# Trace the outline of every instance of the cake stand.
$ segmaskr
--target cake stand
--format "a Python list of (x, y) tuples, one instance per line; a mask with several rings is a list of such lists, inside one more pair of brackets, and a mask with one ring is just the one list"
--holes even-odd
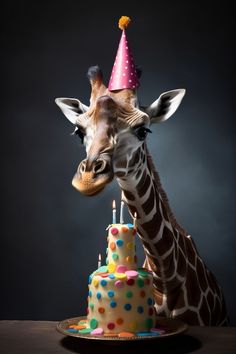
[(60, 333), (64, 335), (73, 337), (84, 340), (111, 341), (116, 343), (121, 342), (133, 341), (154, 340), (159, 340), (165, 338), (182, 334), (187, 331), (188, 325), (180, 320), (161, 317), (157, 317), (158, 328), (160, 328), (160, 333), (153, 335), (143, 335), (141, 336), (135, 335), (131, 337), (121, 337), (114, 335), (115, 336), (95, 335), (88, 334), (74, 333), (68, 332), (69, 327), (73, 325), (77, 325), (80, 320), (86, 320), (86, 316), (78, 317), (66, 319), (58, 323), (57, 329)]

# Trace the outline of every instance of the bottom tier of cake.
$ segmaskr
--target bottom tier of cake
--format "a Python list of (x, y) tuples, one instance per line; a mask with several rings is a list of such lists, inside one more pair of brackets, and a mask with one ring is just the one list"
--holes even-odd
[(105, 333), (119, 333), (124, 331), (135, 332), (149, 331), (155, 324), (155, 314), (153, 298), (153, 278), (151, 273), (144, 268), (140, 268), (135, 271), (131, 270), (123, 273), (110, 273), (103, 271), (105, 267), (102, 267), (89, 276), (88, 308), (87, 321), (89, 328), (93, 330), (98, 328), (102, 329)]

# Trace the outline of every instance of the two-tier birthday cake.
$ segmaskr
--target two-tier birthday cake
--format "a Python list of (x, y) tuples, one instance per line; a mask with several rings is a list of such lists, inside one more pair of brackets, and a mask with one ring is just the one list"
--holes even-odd
[(101, 335), (132, 335), (151, 332), (155, 325), (155, 314), (153, 296), (153, 280), (152, 273), (144, 268), (138, 268), (137, 261), (135, 241), (136, 229), (133, 224), (114, 223), (107, 228), (108, 233), (107, 242), (108, 243), (106, 265), (102, 265), (89, 276), (88, 293), (88, 301), (87, 318), (79, 322), (78, 326), (74, 326), (75, 330), (82, 334)]
[(141, 332), (148, 331), (154, 327), (154, 319), (155, 313), (153, 305), (152, 274), (144, 268), (137, 268), (137, 258), (135, 250), (135, 240), (136, 230), (132, 224), (114, 224), (109, 226), (108, 231), (107, 266), (102, 266), (89, 276), (88, 311), (87, 319), (89, 327), (96, 332), (99, 327), (102, 333), (119, 333), (125, 331), (134, 332)]

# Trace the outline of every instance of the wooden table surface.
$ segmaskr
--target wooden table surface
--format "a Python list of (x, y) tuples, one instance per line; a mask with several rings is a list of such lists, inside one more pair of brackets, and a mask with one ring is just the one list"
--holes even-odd
[(72, 353), (89, 354), (114, 354), (118, 353), (127, 354), (182, 354), (186, 353), (211, 354), (236, 354), (236, 327), (205, 327), (191, 326), (186, 333), (173, 337), (145, 341), (127, 342), (115, 345), (110, 341), (104, 344), (99, 341), (85, 340), (62, 335), (56, 331), (57, 322), (53, 321), (14, 321), (4, 320), (0, 322), (0, 354), (39, 354), (37, 353), (47, 354), (51, 353), (58, 354)]

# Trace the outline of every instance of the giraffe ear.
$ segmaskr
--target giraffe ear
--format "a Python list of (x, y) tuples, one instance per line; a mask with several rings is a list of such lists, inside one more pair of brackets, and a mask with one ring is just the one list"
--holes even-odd
[(76, 124), (76, 120), (79, 114), (85, 113), (88, 109), (88, 107), (82, 103), (77, 99), (73, 98), (56, 98), (55, 101), (56, 103), (62, 111), (63, 113), (68, 119), (71, 123)]
[(176, 89), (174, 90), (162, 93), (158, 99), (152, 103), (149, 107), (145, 108), (145, 112), (149, 115), (151, 121), (151, 125), (153, 123), (158, 123), (162, 122), (166, 120), (172, 115), (173, 115), (179, 106), (185, 94), (186, 90), (184, 89)]

